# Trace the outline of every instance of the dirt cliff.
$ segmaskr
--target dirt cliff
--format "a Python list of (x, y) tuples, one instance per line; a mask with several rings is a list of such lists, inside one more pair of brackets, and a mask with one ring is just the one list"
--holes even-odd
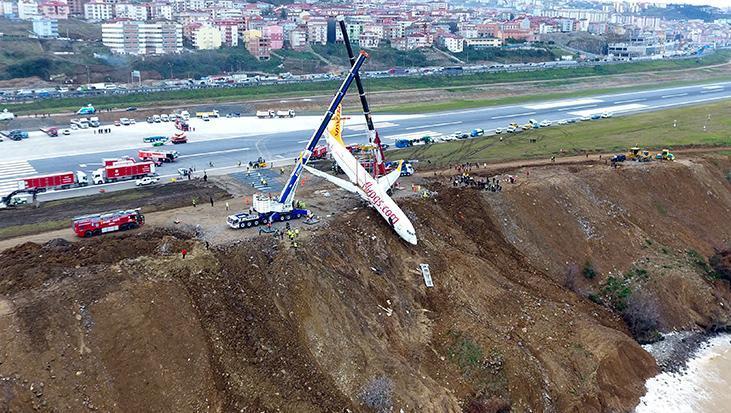
[[(406, 199), (402, 202), (421, 239), (417, 247), (405, 246), (367, 207), (348, 211), (319, 229), (303, 231), (299, 249), (267, 236), (211, 249), (185, 234), (158, 229), (69, 243), (25, 244), (0, 252), (0, 363), (1, 411), (275, 411), (298, 412), (345, 411), (412, 411), (629, 412), (644, 392), (644, 381), (658, 370), (654, 360), (633, 340), (630, 311), (640, 293), (655, 302), (659, 330), (727, 325), (731, 303), (728, 283), (713, 277), (704, 258), (731, 235), (731, 188), (724, 175), (731, 165), (722, 158), (611, 170), (600, 165), (536, 168), (500, 193), (485, 193), (436, 181), (428, 185), (439, 193), (433, 198)], [(436, 287), (426, 288), (417, 266), (429, 263)], [(192, 252), (183, 260), (178, 252), (184, 247)]]

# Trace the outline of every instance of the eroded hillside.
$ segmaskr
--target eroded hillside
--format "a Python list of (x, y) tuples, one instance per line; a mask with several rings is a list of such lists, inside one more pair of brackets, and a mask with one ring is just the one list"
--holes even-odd
[[(298, 249), (268, 236), (212, 249), (185, 234), (149, 228), (139, 233), (66, 243), (25, 244), (0, 253), (0, 362), (1, 410), (22, 411), (285, 411), (289, 412), (364, 411), (474, 411), (598, 412), (631, 410), (644, 392), (644, 380), (657, 372), (655, 361), (632, 338), (626, 310), (640, 294), (657, 303), (658, 329), (727, 326), (731, 301), (727, 282), (711, 278), (700, 261), (730, 239), (731, 187), (724, 177), (730, 162), (717, 159), (609, 170), (600, 166), (565, 166), (531, 170), (531, 176), (497, 194), (435, 182), (430, 185), (439, 195), (403, 201), (421, 239), (416, 248), (402, 244), (368, 208), (347, 212), (319, 230), (305, 233)], [(425, 288), (418, 264), (429, 263), (436, 287)], [(192, 252), (183, 260), (178, 253), (183, 247)], [(594, 273), (586, 277), (587, 262)]]

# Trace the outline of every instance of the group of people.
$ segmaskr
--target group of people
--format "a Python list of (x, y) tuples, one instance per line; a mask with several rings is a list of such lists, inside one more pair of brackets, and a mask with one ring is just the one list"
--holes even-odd
[[(462, 174), (466, 173), (468, 174), (474, 169), (478, 169), (480, 168), (480, 164), (476, 162), (472, 163), (465, 163), (454, 165), (454, 169), (459, 173)], [(485, 162), (483, 165), (484, 169), (488, 166)]]
[(94, 130), (94, 134), (104, 134), (111, 133), (112, 128), (102, 128)]
[[(496, 177), (489, 178), (481, 177), (475, 178), (466, 172), (455, 176), (452, 182), (453, 187), (470, 187), (491, 192), (499, 192), (503, 189), (499, 179)], [(510, 183), (514, 183), (514, 179)]]

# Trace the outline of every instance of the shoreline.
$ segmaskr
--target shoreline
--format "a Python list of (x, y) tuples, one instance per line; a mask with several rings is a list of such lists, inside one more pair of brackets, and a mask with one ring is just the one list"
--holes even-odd
[(727, 329), (706, 332), (681, 331), (667, 334), (661, 341), (643, 346), (656, 360), (661, 372), (648, 380), (645, 385), (647, 391), (635, 409), (634, 413), (652, 413), (673, 410), (677, 413), (691, 412), (696, 413), (710, 413), (723, 412), (716, 406), (727, 406), (731, 399), (731, 394), (717, 390), (716, 387), (725, 388), (731, 380), (731, 332)]

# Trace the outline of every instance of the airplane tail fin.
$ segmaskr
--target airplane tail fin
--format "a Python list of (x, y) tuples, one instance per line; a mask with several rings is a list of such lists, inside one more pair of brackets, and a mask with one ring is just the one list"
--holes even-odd
[(332, 118), (328, 127), (328, 131), (331, 137), (335, 139), (339, 143), (344, 146), (345, 146), (344, 142), (342, 138), (342, 107), (343, 106), (339, 105), (334, 113)]
[(377, 179), (378, 185), (385, 191), (389, 190), (395, 183), (401, 175), (401, 172), (403, 164), (403, 160), (400, 160), (397, 167), (394, 170), (387, 174), (382, 176)]

